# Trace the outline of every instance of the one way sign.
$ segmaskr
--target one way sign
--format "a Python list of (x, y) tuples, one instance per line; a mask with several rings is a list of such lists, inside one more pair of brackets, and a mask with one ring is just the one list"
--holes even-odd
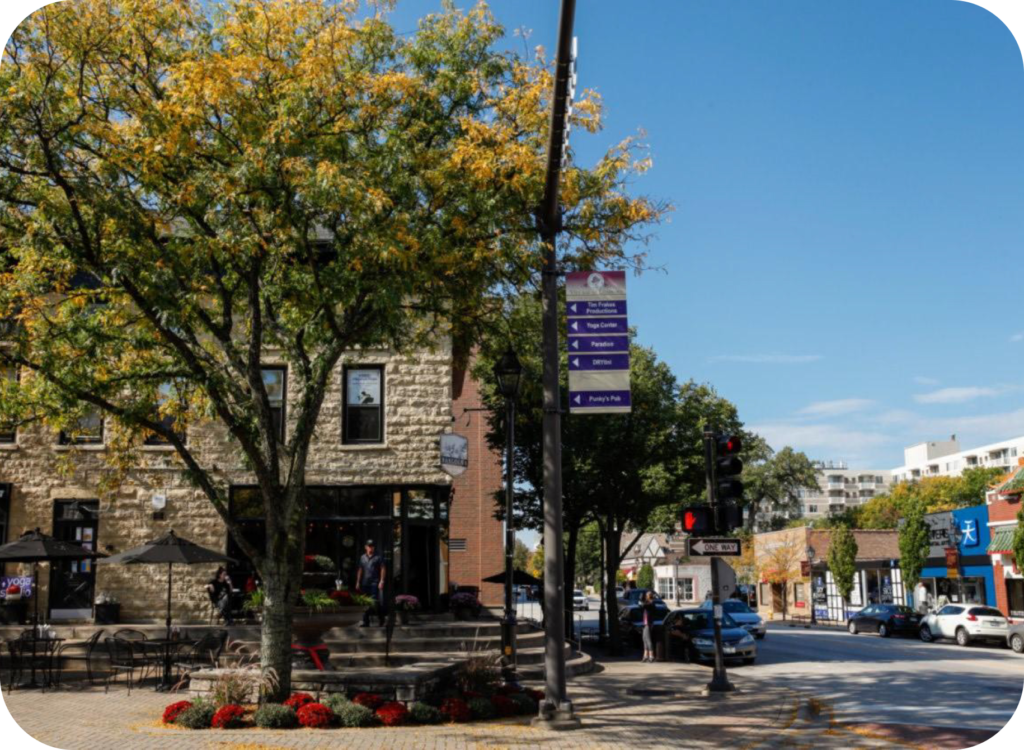
[(691, 538), (687, 539), (687, 552), (689, 556), (739, 556), (741, 552), (741, 540), (733, 538)]

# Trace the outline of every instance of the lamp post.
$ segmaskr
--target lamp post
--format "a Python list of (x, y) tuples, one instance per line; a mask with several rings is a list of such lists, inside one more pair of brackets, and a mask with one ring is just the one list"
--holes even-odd
[(494, 374), (498, 390), (505, 400), (506, 410), (506, 450), (505, 467), (506, 471), (505, 544), (505, 608), (501, 626), (502, 644), (502, 677), (506, 684), (516, 684), (516, 616), (513, 599), (513, 567), (514, 545), (513, 508), (514, 478), (514, 430), (515, 404), (519, 389), (522, 367), (515, 353), (510, 346), (494, 366)]
[(811, 595), (810, 608), (810, 622), (812, 625), (816, 624), (815, 599), (815, 581), (813, 564), (815, 552), (816, 552), (812, 546), (808, 545), (806, 551), (810, 576), (810, 591)]

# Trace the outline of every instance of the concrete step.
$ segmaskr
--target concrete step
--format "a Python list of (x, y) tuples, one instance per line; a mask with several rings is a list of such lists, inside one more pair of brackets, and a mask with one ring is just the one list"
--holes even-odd
[[(391, 643), (390, 653), (418, 653), (463, 654), (467, 652), (496, 650), (500, 648), (501, 640), (500, 635), (496, 634), (476, 638), (462, 637), (414, 637), (396, 634)], [(382, 631), (377, 636), (350, 639), (327, 637), (323, 640), (332, 654), (384, 653), (387, 648), (386, 638)], [(534, 631), (517, 634), (517, 642), (523, 647), (544, 645), (544, 632)], [(259, 640), (242, 640), (237, 642), (251, 651), (259, 649)]]
[[(573, 676), (592, 673), (597, 664), (590, 655), (585, 653), (581, 653), (571, 658), (567, 658), (565, 667), (566, 671), (566, 678), (570, 680)], [(517, 674), (520, 679), (543, 681), (545, 674), (543, 659), (539, 663), (525, 664), (520, 660), (517, 670)]]

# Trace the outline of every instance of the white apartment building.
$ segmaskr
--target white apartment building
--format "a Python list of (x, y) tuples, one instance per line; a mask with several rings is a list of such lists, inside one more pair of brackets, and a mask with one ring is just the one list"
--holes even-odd
[(842, 512), (851, 507), (863, 504), (876, 495), (887, 492), (894, 481), (891, 471), (876, 469), (851, 469), (845, 462), (827, 461), (817, 461), (816, 465), (818, 472), (819, 490), (800, 490), (799, 494), (803, 507), (803, 516), (809, 518), (818, 518)]
[(908, 447), (904, 450), (904, 465), (892, 470), (893, 482), (912, 481), (928, 477), (943, 476), (958, 476), (967, 468), (999, 468), (1008, 471), (1018, 465), (1019, 458), (1024, 458), (1024, 436), (1017, 437), (967, 450), (961, 450), (955, 434), (949, 440), (925, 442)]

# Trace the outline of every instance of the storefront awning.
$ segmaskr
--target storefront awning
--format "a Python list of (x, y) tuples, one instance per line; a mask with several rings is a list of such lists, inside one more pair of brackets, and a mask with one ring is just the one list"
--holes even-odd
[(1010, 475), (1008, 479), (996, 488), (998, 494), (1002, 496), (1017, 495), (1024, 493), (1024, 466), (1020, 466)]
[(1012, 545), (1015, 526), (1003, 527), (993, 530), (992, 539), (987, 548), (987, 553), (1007, 553), (1012, 552)]

